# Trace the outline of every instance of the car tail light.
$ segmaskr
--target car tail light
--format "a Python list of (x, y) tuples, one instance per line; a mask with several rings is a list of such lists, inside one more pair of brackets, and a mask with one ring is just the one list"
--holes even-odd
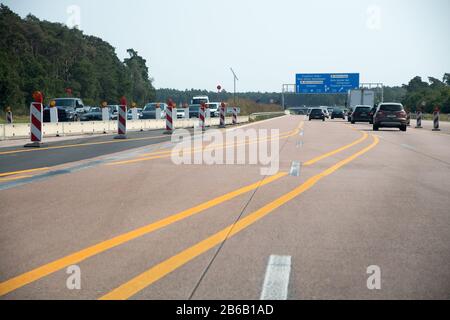
[(406, 117), (407, 115), (405, 111), (399, 111), (401, 112), (397, 112), (396, 115), (402, 117)]

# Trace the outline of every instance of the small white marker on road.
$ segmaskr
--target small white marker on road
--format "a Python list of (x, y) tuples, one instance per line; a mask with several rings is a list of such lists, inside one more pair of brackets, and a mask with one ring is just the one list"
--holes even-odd
[(300, 167), (301, 165), (299, 161), (293, 161), (291, 167), (289, 175), (295, 177), (299, 177), (300, 175)]
[(288, 296), (288, 291), (289, 281), (291, 269), (291, 256), (283, 256), (271, 255), (268, 264), (266, 271), (264, 282), (261, 295), (260, 300), (287, 300)]

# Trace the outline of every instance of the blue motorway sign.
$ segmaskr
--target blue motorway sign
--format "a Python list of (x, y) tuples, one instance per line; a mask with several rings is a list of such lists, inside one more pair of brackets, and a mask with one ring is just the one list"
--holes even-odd
[(332, 74), (296, 74), (296, 94), (346, 94), (350, 90), (359, 88), (360, 82), (360, 75), (357, 73), (336, 73)]

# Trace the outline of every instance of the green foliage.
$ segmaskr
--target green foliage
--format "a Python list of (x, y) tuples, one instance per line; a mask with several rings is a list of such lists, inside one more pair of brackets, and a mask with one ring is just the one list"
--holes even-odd
[(145, 60), (134, 50), (129, 49), (130, 58), (122, 62), (118, 58), (113, 47), (108, 43), (96, 37), (84, 35), (79, 29), (70, 29), (61, 24), (41, 21), (30, 14), (23, 20), (5, 5), (0, 4), (0, 108), (7, 106), (13, 107), (15, 113), (27, 113), (28, 105), (31, 100), (31, 93), (36, 90), (43, 91), (47, 101), (52, 98), (66, 96), (65, 88), (71, 88), (74, 96), (82, 98), (87, 105), (99, 105), (104, 99), (110, 103), (117, 103), (123, 94), (130, 100), (142, 105), (155, 99), (155, 93)]
[(436, 107), (439, 107), (442, 113), (450, 113), (450, 74), (446, 73), (443, 78), (443, 81), (429, 76), (429, 82), (424, 82), (421, 77), (415, 77), (407, 84), (402, 87), (407, 91), (402, 101), (404, 105), (412, 111), (422, 110), (427, 113), (432, 113)]

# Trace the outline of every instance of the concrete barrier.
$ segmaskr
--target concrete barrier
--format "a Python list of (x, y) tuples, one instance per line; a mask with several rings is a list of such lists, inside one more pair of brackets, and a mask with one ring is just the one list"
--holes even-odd
[[(58, 136), (65, 136), (85, 134), (90, 134), (115, 133), (118, 129), (117, 121), (97, 121), (93, 122), (75, 122), (53, 123), (43, 123), (43, 133), (44, 137)], [(17, 123), (15, 124), (0, 124), (0, 140), (17, 139), (21, 139), (30, 138), (30, 124)], [(165, 129), (165, 120), (129, 120), (127, 123), (127, 131), (133, 131), (150, 130)], [(198, 124), (198, 119), (194, 118), (195, 119), (180, 119), (174, 120), (174, 124), (175, 128), (192, 128)], [(238, 123), (244, 123), (249, 122), (249, 116), (238, 116)], [(221, 123), (219, 118), (211, 118), (209, 123), (213, 126), (217, 126)], [(226, 124), (231, 124), (231, 118), (226, 118)]]

